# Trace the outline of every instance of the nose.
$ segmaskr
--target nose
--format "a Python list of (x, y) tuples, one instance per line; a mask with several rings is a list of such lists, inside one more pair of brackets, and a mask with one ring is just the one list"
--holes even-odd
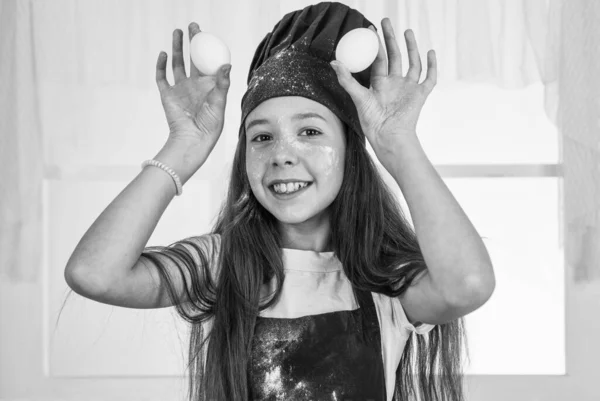
[(292, 141), (286, 140), (278, 140), (276, 145), (273, 149), (271, 160), (272, 166), (282, 166), (286, 164), (290, 164), (292, 165), (297, 163), (297, 152), (294, 148)]

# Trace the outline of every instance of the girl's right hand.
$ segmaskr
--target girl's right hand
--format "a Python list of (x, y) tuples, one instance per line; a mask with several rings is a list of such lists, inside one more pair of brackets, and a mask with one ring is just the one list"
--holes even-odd
[[(227, 94), (230, 84), (229, 74), (225, 75), (222, 66), (216, 77), (201, 74), (190, 59), (191, 76), (187, 78), (183, 57), (182, 43), (183, 33), (179, 28), (173, 32), (173, 54), (172, 65), (175, 85), (170, 86), (166, 79), (166, 71), (167, 55), (161, 52), (157, 61), (156, 80), (160, 92), (162, 104), (164, 108), (170, 131), (168, 140), (184, 141), (192, 146), (200, 145), (200, 148), (206, 151), (205, 158), (209, 155), (219, 138), (223, 128)], [(190, 42), (194, 35), (200, 32), (199, 25), (192, 21), (189, 26), (189, 34)]]

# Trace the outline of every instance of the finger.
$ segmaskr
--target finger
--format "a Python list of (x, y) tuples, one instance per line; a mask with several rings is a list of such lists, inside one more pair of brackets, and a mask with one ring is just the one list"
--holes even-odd
[(402, 58), (400, 50), (395, 35), (392, 24), (390, 19), (386, 17), (382, 20), (382, 24), (388, 57), (389, 57), (389, 62), (388, 75), (393, 75), (402, 76)]
[[(197, 23), (193, 22), (189, 25), (188, 29), (188, 33), (190, 44), (191, 45), (191, 43), (192, 39), (195, 35), (201, 31)], [(191, 46), (190, 47), (190, 57), (189, 61), (190, 69), (190, 77), (198, 77), (203, 76), (196, 67), (193, 62), (191, 58)]]
[(156, 68), (156, 82), (161, 93), (165, 90), (167, 90), (170, 86), (166, 78), (166, 74), (167, 54), (161, 51), (158, 57)]
[(358, 110), (361, 110), (361, 106), (371, 97), (370, 91), (359, 83), (351, 74), (349, 70), (345, 67), (343, 63), (338, 60), (333, 60), (330, 64), (336, 73), (339, 83), (349, 94)]
[(404, 32), (405, 34), (409, 59), (409, 69), (406, 77), (414, 81), (415, 83), (419, 81), (422, 70), (421, 62), (416, 41), (414, 33), (410, 28)]
[(175, 29), (173, 33), (173, 54), (172, 65), (175, 84), (187, 78), (183, 58), (183, 53), (182, 44), (183, 32), (179, 29)]
[(379, 44), (379, 48), (377, 56), (372, 65), (371, 72), (371, 79), (376, 76), (387, 76), (388, 73), (387, 68), (387, 61), (385, 51), (375, 27), (372, 25), (368, 28), (371, 30), (377, 35)]
[(210, 107), (214, 110), (225, 110), (227, 98), (227, 94), (230, 86), (230, 71), (226, 71), (231, 69), (231, 63), (223, 66), (218, 70), (218, 74), (215, 87), (211, 91), (207, 97), (207, 102)]
[(430, 93), (437, 82), (437, 64), (436, 55), (434, 50), (430, 50), (427, 54), (428, 63), (426, 79), (422, 83), (427, 89)]

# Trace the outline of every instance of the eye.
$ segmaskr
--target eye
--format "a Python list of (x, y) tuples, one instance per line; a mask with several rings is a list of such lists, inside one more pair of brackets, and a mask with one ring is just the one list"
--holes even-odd
[[(322, 135), (322, 133), (318, 130), (309, 128), (302, 131), (302, 132), (306, 132), (311, 131), (315, 134), (309, 135), (307, 133), (307, 136), (311, 136)], [(269, 137), (271, 136), (267, 134), (258, 134), (253, 140), (252, 138), (252, 142), (264, 142), (261, 140), (257, 140), (258, 138), (266, 136)]]
[(305, 130), (304, 131), (304, 132), (311, 131), (318, 133), (314, 135), (319, 135), (323, 134), (319, 131), (315, 129), (307, 129)]
[(260, 134), (256, 136), (252, 141), (253, 142), (263, 142), (261, 141), (257, 141), (257, 137), (258, 138), (266, 136), (270, 136), (265, 134), (264, 134)]

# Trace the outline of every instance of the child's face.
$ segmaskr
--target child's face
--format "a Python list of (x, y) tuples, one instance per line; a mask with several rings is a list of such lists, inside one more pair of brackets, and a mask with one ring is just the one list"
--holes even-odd
[[(253, 110), (246, 119), (246, 168), (251, 188), (257, 200), (283, 224), (292, 224), (305, 223), (309, 225), (295, 228), (306, 228), (310, 232), (328, 225), (327, 208), (337, 196), (343, 180), (344, 162), (346, 141), (343, 124), (340, 119), (322, 104), (300, 96), (285, 96), (266, 100)], [(312, 181), (311, 185), (289, 199), (279, 199), (268, 186), (275, 179), (294, 179), (300, 181)], [(294, 114), (313, 112), (322, 116), (326, 121), (313, 117), (302, 119), (294, 119)], [(269, 121), (256, 126), (251, 123), (258, 119), (265, 119)]]

